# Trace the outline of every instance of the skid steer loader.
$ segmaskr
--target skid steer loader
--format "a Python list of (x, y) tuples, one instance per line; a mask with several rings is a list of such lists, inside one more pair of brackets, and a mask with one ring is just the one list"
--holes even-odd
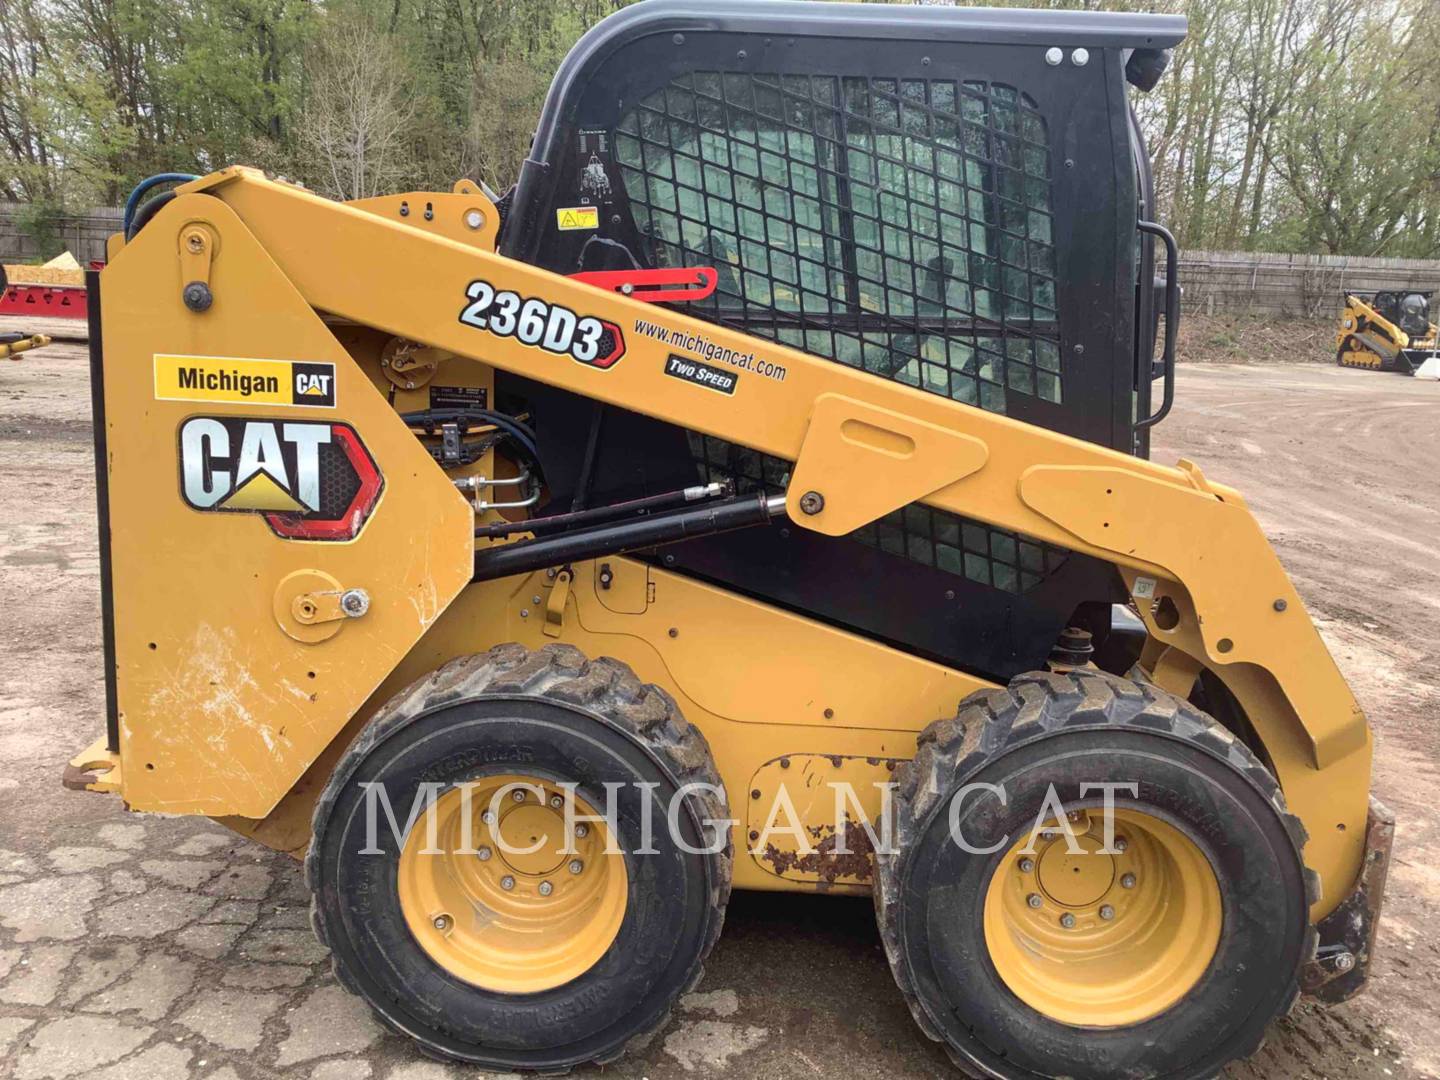
[[(341, 983), (431, 1054), (497, 1068), (553, 1071), (612, 1059), (663, 1024), (717, 940), (731, 888), (872, 896), (894, 977), (921, 1028), (970, 1073), (998, 1077), (1207, 1077), (1251, 1050), (1303, 991), (1330, 1002), (1355, 994), (1369, 971), (1393, 824), (1369, 795), (1369, 726), (1242, 497), (1192, 465), (1148, 461), (1148, 433), (1172, 405), (1178, 292), (1173, 239), (1153, 222), (1149, 165), (1126, 90), (1152, 87), (1186, 26), (1180, 17), (772, 2), (726, 5), (650, 0), (608, 18), (583, 37), (559, 69), (518, 183), (500, 199), (472, 182), (339, 204), (242, 166), (137, 193), (90, 296), (108, 721), (104, 735), (69, 765), (69, 785), (119, 793), (131, 809), (207, 816), (304, 862), (316, 926)], [(1150, 390), (1160, 308), (1167, 312), (1158, 394)]]
[(1341, 366), (1397, 372), (1427, 378), (1440, 378), (1440, 335), (1429, 317), (1431, 292), (1406, 290), (1371, 293), (1345, 293), (1336, 337), (1337, 364)]

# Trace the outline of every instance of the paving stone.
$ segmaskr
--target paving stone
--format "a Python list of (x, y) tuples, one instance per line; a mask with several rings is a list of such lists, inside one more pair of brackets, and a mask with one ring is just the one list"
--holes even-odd
[(280, 885), (274, 900), (277, 906), (285, 905), (299, 907), (308, 911), (311, 900), (311, 894), (302, 869), (297, 862), (293, 872), (283, 872), (279, 875)]
[(304, 984), (312, 975), (312, 969), (304, 966), (280, 963), (252, 963), (228, 965), (222, 976), (222, 982), (228, 986), (258, 990), (297, 987)]
[(105, 943), (78, 950), (75, 965), (76, 973), (72, 978), (63, 998), (65, 1004), (74, 1005), (90, 995), (114, 983), (120, 976), (133, 969), (139, 961), (139, 951), (134, 945)]
[(55, 848), (47, 854), (52, 868), (56, 871), (65, 874), (105, 868), (127, 860), (131, 857), (124, 852), (102, 847), (74, 846)]
[(313, 964), (323, 961), (329, 954), (310, 930), (257, 930), (245, 937), (240, 949), (240, 955), (246, 959), (264, 962), (283, 962), (303, 964)]
[(38, 873), (40, 868), (32, 857), (20, 852), (0, 848), (0, 871), (28, 876), (32, 876)]
[(174, 936), (176, 943), (188, 950), (202, 956), (213, 959), (226, 955), (240, 936), (247, 929), (244, 925), (230, 924), (196, 924), (182, 930)]
[(53, 752), (54, 744), (49, 732), (43, 729), (44, 719), (43, 710), (37, 708), (7, 713), (5, 718), (7, 727), (11, 724), (16, 725), (14, 730), (0, 730), (0, 761), (31, 762), (43, 759), (47, 753)]
[(346, 1059), (321, 1063), (310, 1073), (310, 1080), (365, 1080), (373, 1074), (369, 1062)]
[(204, 890), (207, 894), (227, 899), (258, 900), (263, 899), (269, 891), (272, 879), (269, 870), (260, 865), (250, 864), (232, 867), (209, 884)]
[(120, 895), (136, 895), (144, 892), (148, 886), (144, 878), (130, 870), (118, 870), (110, 875), (109, 884), (111, 891)]
[(249, 926), (259, 918), (259, 903), (251, 901), (220, 901), (212, 910), (200, 919), (201, 923), (230, 923)]
[(176, 931), (206, 913), (215, 903), (213, 899), (190, 892), (156, 886), (139, 895), (115, 901), (101, 908), (97, 914), (96, 925), (100, 933), (111, 936), (133, 938), (153, 938)]
[(172, 854), (187, 857), (202, 857), (224, 848), (238, 844), (242, 838), (230, 833), (202, 832), (190, 837), (173, 849)]
[(438, 1062), (424, 1061), (416, 1061), (398, 1065), (386, 1074), (385, 1080), (451, 1080), (456, 1074), (454, 1070)]
[(212, 860), (176, 860), (148, 859), (140, 863), (141, 869), (148, 874), (170, 885), (191, 890), (197, 889), (225, 868), (225, 863)]
[(45, 1078), (61, 1078), (90, 1073), (98, 1066), (106, 1065), (134, 1051), (154, 1033), (152, 1028), (128, 1023), (108, 1017), (86, 1016), (71, 1016), (49, 1022), (35, 1032), (14, 1065), (15, 1080), (41, 1080)]
[(262, 925), (268, 929), (300, 929), (309, 930), (310, 925), (308, 904), (301, 906), (278, 907), (262, 919)]
[(382, 1031), (365, 1004), (335, 983), (317, 988), (286, 1017), (291, 1035), (280, 1044), (276, 1066), (282, 1067), (324, 1056), (343, 1053), (352, 1054), (365, 1050), (381, 1037)]
[(168, 1080), (185, 1080), (190, 1074), (190, 1062), (193, 1056), (193, 1051), (171, 1043), (160, 1043), (137, 1054), (91, 1075), (89, 1080)]
[(162, 1018), (168, 1013), (174, 1002), (189, 990), (194, 981), (195, 969), (191, 962), (173, 958), (162, 953), (154, 953), (145, 957), (129, 977), (92, 998), (84, 1005), (87, 1011), (110, 1013), (133, 1011), (145, 1019), (154, 1021)]
[(15, 931), (15, 942), (20, 943), (45, 940), (74, 940), (86, 934), (85, 917), (101, 891), (100, 884), (88, 874), (46, 878), (0, 889), (0, 924)]
[(279, 1008), (285, 999), (282, 995), (220, 988), (204, 991), (193, 1005), (177, 1018), (177, 1022), (195, 1032), (210, 1042), (227, 1049), (248, 1051), (256, 1048), (261, 1043), (264, 1021)]
[(4, 980), (23, 955), (23, 950), (19, 948), (10, 948), (8, 949), (0, 949), (0, 981)]
[(0, 1017), (0, 1058), (5, 1056), (23, 1033), (35, 1024), (35, 1020), (23, 1017)]
[(95, 834), (101, 841), (114, 847), (130, 850), (139, 849), (143, 844), (146, 830), (143, 825), (136, 823), (117, 824), (113, 823), (100, 827)]
[(66, 968), (77, 950), (74, 945), (36, 945), (27, 950), (24, 957), (15, 965), (11, 975), (0, 989), (0, 1002), (11, 1004), (41, 1006), (50, 1004), (59, 993)]

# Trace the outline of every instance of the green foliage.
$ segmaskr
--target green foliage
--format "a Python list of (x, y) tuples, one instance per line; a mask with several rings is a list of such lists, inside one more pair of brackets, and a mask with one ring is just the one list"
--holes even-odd
[(34, 241), (39, 249), (39, 262), (44, 262), (62, 253), (66, 249), (60, 233), (65, 215), (64, 207), (47, 200), (26, 202), (17, 209), (15, 221), (20, 232)]
[[(0, 0), (0, 200), (35, 203), (37, 222), (53, 207), (117, 203), (137, 180), (160, 170), (205, 172), (236, 161), (254, 164), (342, 198), (417, 187), (445, 188), (462, 175), (503, 190), (516, 178), (552, 75), (575, 39), (626, 0), (55, 0)], [(1192, 28), (1160, 86), (1137, 105), (1155, 163), (1159, 216), (1175, 225), (1184, 246), (1440, 256), (1440, 67), (1440, 29), (1431, 0), (1059, 0), (980, 0), (1014, 6), (1184, 11)]]

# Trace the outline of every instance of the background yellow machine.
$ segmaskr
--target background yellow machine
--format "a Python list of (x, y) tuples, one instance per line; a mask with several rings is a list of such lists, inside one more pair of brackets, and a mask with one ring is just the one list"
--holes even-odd
[(1440, 378), (1440, 343), (1437, 339), (1437, 327), (1430, 319), (1430, 292), (1403, 290), (1366, 294), (1346, 293), (1337, 331), (1337, 363), (1341, 366), (1390, 371), (1430, 378)]
[[(305, 862), (316, 926), (342, 983), (431, 1053), (499, 1068), (554, 1070), (611, 1059), (663, 1023), (717, 939), (731, 887), (872, 896), (896, 980), (922, 1029), (978, 1076), (1207, 1077), (1252, 1049), (1303, 989), (1332, 1002), (1357, 991), (1369, 967), (1392, 826), (1368, 796), (1371, 742), (1365, 719), (1241, 496), (1189, 464), (1151, 464), (1146, 437), (1173, 400), (1173, 337), (1165, 342), (1161, 400), (1150, 400), (1156, 317), (1179, 314), (1173, 239), (1149, 220), (1149, 168), (1124, 93), (1153, 86), (1185, 24), (1171, 17), (766, 3), (725, 7), (656, 0), (608, 19), (580, 41), (559, 72), (522, 177), (501, 200), (470, 183), (340, 204), (241, 167), (138, 192), (90, 294), (108, 698), (107, 733), (71, 764), (69, 784), (118, 792), (133, 809), (207, 815)], [(1169, 273), (1153, 292), (1157, 241)]]

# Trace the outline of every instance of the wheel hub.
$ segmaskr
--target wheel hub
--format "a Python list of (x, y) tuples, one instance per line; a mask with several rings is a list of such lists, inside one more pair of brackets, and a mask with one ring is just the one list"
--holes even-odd
[(999, 863), (987, 892), (984, 911), (985, 940), (997, 973), (1015, 995), (1042, 1014), (1064, 1024), (1092, 1027), (1116, 1027), (1138, 1023), (1166, 1011), (1194, 988), (1214, 957), (1220, 938), (1222, 910), (1216, 875), (1200, 848), (1180, 830), (1154, 816), (1136, 810), (1116, 810), (1113, 846), (1106, 848), (1102, 816), (1081, 811), (1069, 815), (1070, 836), (1055, 821), (1041, 831), (1031, 852), (1028, 834)]
[[(583, 821), (566, 837), (564, 808), (565, 792), (552, 782), (521, 776), (504, 776), (481, 780), (466, 792), (457, 787), (446, 792), (435, 802), (433, 834), (423, 814), (411, 828), (400, 856), (396, 883), (407, 927), (432, 960), (455, 977), (487, 990), (508, 993), (534, 993), (565, 984), (589, 970), (609, 949), (622, 924), (627, 904), (628, 876), (623, 853), (607, 854), (612, 836), (604, 821)], [(584, 819), (597, 816), (588, 803), (576, 796), (573, 816)]]
[(1085, 908), (1095, 906), (1111, 889), (1117, 876), (1115, 856), (1103, 853), (1103, 838), (1086, 833), (1077, 838), (1076, 846), (1081, 850), (1073, 853), (1063, 837), (1046, 841), (1037, 861), (1037, 879), (1042, 893), (1055, 904), (1069, 908)]
[(520, 805), (509, 804), (502, 817), (498, 831), (500, 856), (505, 865), (520, 874), (541, 875), (553, 873), (565, 860), (564, 813), (533, 801), (533, 795), (527, 795), (527, 802)]

